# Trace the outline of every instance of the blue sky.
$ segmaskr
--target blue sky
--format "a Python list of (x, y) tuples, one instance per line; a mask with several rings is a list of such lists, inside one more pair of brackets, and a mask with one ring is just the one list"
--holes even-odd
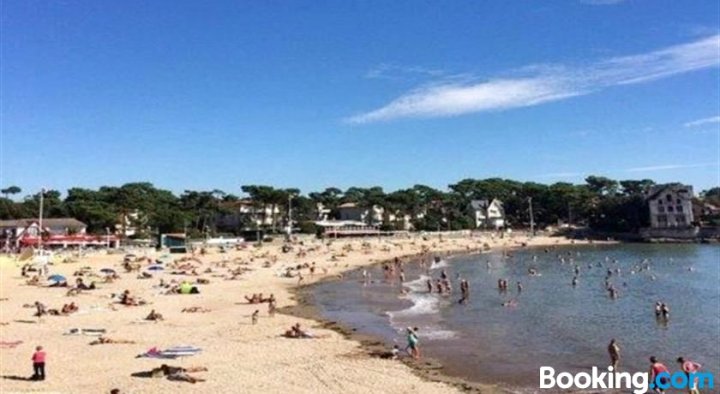
[(547, 183), (559, 181), (580, 182), (589, 173), (621, 179), (651, 178), (661, 182), (679, 180), (703, 189), (720, 183), (720, 9), (717, 1), (579, 0), (541, 2), (319, 1), (58, 1), (6, 0), (2, 2), (2, 76), (0, 185), (16, 184), (28, 191), (45, 187), (64, 190), (72, 186), (94, 187), (146, 180), (175, 191), (218, 188), (238, 195), (241, 184), (264, 184), (314, 191), (328, 186), (379, 185), (389, 190), (421, 183), (441, 188), (463, 178), (503, 177)]

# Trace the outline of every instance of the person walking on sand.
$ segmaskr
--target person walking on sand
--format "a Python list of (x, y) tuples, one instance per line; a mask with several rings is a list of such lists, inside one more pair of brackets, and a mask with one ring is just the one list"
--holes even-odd
[(46, 376), (45, 373), (45, 368), (46, 352), (44, 351), (42, 346), (37, 346), (35, 352), (32, 356), (33, 368), (34, 373), (31, 379), (33, 380), (37, 380), (44, 381)]
[(259, 315), (259, 310), (255, 310), (251, 316), (252, 322), (253, 325), (257, 324)]
[(608, 346), (608, 352), (610, 356), (612, 366), (614, 371), (617, 371), (618, 365), (620, 358), (620, 348), (615, 339), (613, 338)]
[(268, 304), (268, 314), (270, 317), (274, 317), (275, 316), (276, 308), (276, 303), (274, 299), (271, 299)]

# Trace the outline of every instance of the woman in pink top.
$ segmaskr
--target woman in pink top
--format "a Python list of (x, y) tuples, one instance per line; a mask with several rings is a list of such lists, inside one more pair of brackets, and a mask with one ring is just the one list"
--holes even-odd
[(683, 357), (679, 357), (676, 361), (680, 364), (682, 370), (687, 374), (688, 378), (688, 390), (689, 394), (698, 394), (700, 393), (697, 387), (698, 383), (698, 378), (693, 375), (695, 373), (699, 371), (702, 366), (698, 363), (689, 360), (685, 360)]
[(35, 352), (32, 357), (34, 374), (32, 378), (34, 380), (45, 380), (45, 364), (46, 354), (42, 346), (37, 346)]

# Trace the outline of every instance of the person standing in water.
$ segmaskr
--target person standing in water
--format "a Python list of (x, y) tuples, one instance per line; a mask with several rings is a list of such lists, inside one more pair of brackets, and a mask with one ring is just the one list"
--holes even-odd
[(406, 351), (409, 350), (410, 355), (415, 359), (419, 359), (420, 355), (419, 354), (419, 349), (418, 344), (419, 340), (416, 333), (414, 329), (408, 326), (407, 331), (407, 341), (408, 345), (407, 346)]
[[(655, 389), (654, 389), (656, 393), (663, 393), (666, 391), (659, 387), (660, 385), (665, 386), (669, 385), (670, 381), (670, 373), (667, 367), (663, 364), (659, 362), (655, 356), (651, 356), (649, 359), (650, 363), (651, 363), (650, 372), (649, 371), (651, 382), (655, 382)], [(665, 376), (660, 377), (658, 382), (658, 375), (663, 374)]]
[(698, 387), (698, 378), (694, 374), (698, 372), (702, 366), (698, 363), (689, 360), (685, 360), (683, 357), (679, 357), (676, 361), (678, 362), (683, 372), (685, 372), (688, 378), (688, 394), (700, 394)]
[(608, 352), (610, 356), (612, 366), (614, 371), (617, 371), (620, 358), (620, 348), (615, 339), (613, 338), (608, 346)]

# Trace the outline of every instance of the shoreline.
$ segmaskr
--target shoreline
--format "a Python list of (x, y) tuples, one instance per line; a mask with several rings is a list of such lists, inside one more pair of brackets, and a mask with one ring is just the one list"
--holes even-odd
[[(359, 343), (368, 358), (379, 358), (380, 354), (388, 351), (388, 346), (382, 338), (372, 335), (360, 333), (354, 328), (341, 322), (329, 320), (322, 315), (314, 299), (314, 288), (328, 282), (343, 280), (337, 277), (328, 277), (290, 291), (296, 304), (280, 308), (278, 312), (301, 318), (315, 321), (321, 328), (331, 330), (341, 335), (347, 340)], [(430, 382), (447, 384), (464, 392), (483, 394), (505, 394), (510, 392), (496, 385), (479, 382), (473, 382), (441, 372), (444, 367), (437, 359), (430, 357), (424, 357), (418, 361), (413, 360), (407, 356), (396, 361), (409, 367), (415, 375)], [(483, 250), (467, 250), (459, 249), (444, 252), (442, 257), (447, 258), (462, 255), (482, 254)], [(395, 257), (375, 262), (360, 266), (344, 272), (345, 274), (359, 270), (366, 267), (392, 263)], [(424, 255), (422, 252), (407, 255), (395, 256), (401, 259), (414, 261)], [(491, 249), (485, 252), (492, 252)], [(535, 247), (543, 247), (539, 245)]]
[[(389, 347), (384, 338), (379, 336), (361, 333), (354, 328), (342, 322), (329, 320), (323, 316), (314, 298), (314, 289), (324, 283), (344, 280), (344, 278), (332, 277), (327, 277), (290, 290), (296, 304), (281, 308), (278, 312), (317, 322), (320, 327), (337, 332), (347, 340), (359, 343), (367, 357), (375, 358), (388, 351)], [(418, 361), (406, 357), (396, 360), (409, 367), (415, 375), (427, 381), (446, 384), (465, 392), (488, 394), (504, 394), (513, 393), (508, 388), (492, 383), (471, 381), (444, 373), (444, 366), (437, 358), (425, 357)], [(446, 250), (441, 253), (432, 254), (447, 258), (487, 253), (535, 249), (539, 248), (619, 244), (621, 241), (582, 241), (578, 242), (556, 244), (512, 245), (501, 248), (494, 247), (488, 248)], [(420, 258), (427, 255), (424, 253), (414, 253), (398, 256), (358, 266), (343, 272), (347, 274), (364, 268), (392, 263), (396, 257), (409, 262), (415, 263)], [(577, 241), (562, 236), (561, 239), (568, 241)]]

